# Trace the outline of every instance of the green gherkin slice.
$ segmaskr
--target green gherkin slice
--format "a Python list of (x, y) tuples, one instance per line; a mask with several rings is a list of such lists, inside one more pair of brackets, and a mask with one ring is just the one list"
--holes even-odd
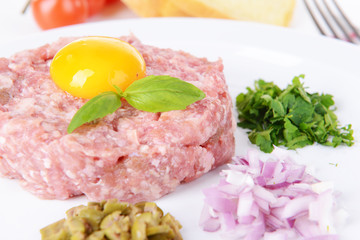
[(180, 231), (181, 227), (179, 223), (173, 216), (168, 213), (164, 215), (162, 210), (153, 202), (143, 202), (131, 204), (112, 199), (107, 201), (97, 202), (89, 202), (87, 206), (81, 205), (70, 209), (66, 212), (67, 218), (54, 223), (40, 230), (41, 234), (43, 240), (126, 240), (145, 240), (149, 239), (154, 240), (181, 240), (182, 238)]

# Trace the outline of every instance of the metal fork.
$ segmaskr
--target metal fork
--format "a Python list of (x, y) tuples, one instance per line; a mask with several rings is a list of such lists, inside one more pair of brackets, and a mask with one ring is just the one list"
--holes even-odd
[(311, 16), (320, 33), (326, 36), (332, 37), (350, 42), (357, 44), (360, 44), (360, 34), (359, 29), (354, 26), (344, 12), (336, 0), (303, 0), (307, 9)]

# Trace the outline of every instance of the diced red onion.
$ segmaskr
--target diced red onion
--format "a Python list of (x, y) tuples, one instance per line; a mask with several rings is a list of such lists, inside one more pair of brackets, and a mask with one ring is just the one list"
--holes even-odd
[(262, 161), (256, 151), (250, 151), (246, 157), (233, 157), (233, 164), (228, 165), (229, 169), (224, 170), (220, 173), (223, 178), (218, 185), (204, 190), (205, 203), (201, 217), (200, 224), (203, 230), (211, 232), (221, 230), (225, 238), (233, 239), (258, 240), (288, 240), (295, 239), (318, 240), (339, 240), (334, 228), (333, 218), (335, 211), (334, 195), (331, 183), (321, 182), (306, 172), (304, 165), (297, 164), (287, 157), (276, 157), (277, 153), (271, 155), (271, 159), (275, 160)]
[(212, 210), (206, 203), (203, 208), (200, 221), (200, 225), (202, 226), (204, 231), (211, 232), (213, 232), (219, 230), (221, 226), (220, 221), (218, 221), (218, 219), (210, 214), (210, 213)]

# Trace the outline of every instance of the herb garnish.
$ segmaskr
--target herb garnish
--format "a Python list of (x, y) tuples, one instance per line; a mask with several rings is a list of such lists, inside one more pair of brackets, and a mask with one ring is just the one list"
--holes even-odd
[(335, 147), (341, 144), (350, 146), (354, 144), (353, 131), (350, 124), (343, 127), (338, 126), (337, 116), (334, 113), (334, 106), (333, 96), (329, 94), (307, 93), (299, 79), (305, 76), (301, 75), (293, 78), (292, 83), (286, 89), (282, 90), (272, 82), (267, 82), (261, 79), (255, 82), (255, 90), (248, 88), (246, 94), (242, 93), (237, 96), (236, 100), (236, 104), (239, 115), (239, 127), (251, 129), (248, 137), (251, 142), (259, 146), (261, 150), (267, 153), (272, 152), (274, 145), (278, 146), (281, 145), (285, 146), (289, 149), (301, 148), (307, 145), (311, 145), (315, 142), (325, 145)]
[(149, 112), (162, 112), (174, 110), (180, 110), (184, 109), (189, 105), (205, 97), (205, 93), (193, 85), (174, 77), (168, 76), (154, 76), (152, 75), (133, 82), (124, 92), (119, 88), (115, 86), (117, 93), (112, 91), (105, 92), (98, 95), (91, 99), (82, 106), (74, 116), (68, 127), (67, 132), (70, 133), (83, 124), (103, 117), (114, 112), (121, 107), (121, 99), (124, 98), (132, 106), (137, 109)]

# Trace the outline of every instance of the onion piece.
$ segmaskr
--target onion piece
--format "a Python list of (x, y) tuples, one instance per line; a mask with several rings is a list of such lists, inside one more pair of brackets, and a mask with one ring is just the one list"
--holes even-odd
[(234, 157), (232, 164), (228, 164), (228, 168), (219, 174), (223, 177), (218, 185), (204, 190), (205, 203), (201, 217), (200, 225), (204, 231), (212, 232), (221, 230), (224, 238), (233, 239), (260, 240), (258, 239), (271, 240), (276, 239), (280, 240), (303, 239), (310, 240), (339, 239), (334, 227), (335, 206), (335, 196), (332, 183), (320, 181), (306, 172), (306, 166), (297, 164), (288, 157), (277, 158), (276, 150), (271, 154), (269, 160), (263, 162), (256, 151), (249, 151), (247, 157)]

